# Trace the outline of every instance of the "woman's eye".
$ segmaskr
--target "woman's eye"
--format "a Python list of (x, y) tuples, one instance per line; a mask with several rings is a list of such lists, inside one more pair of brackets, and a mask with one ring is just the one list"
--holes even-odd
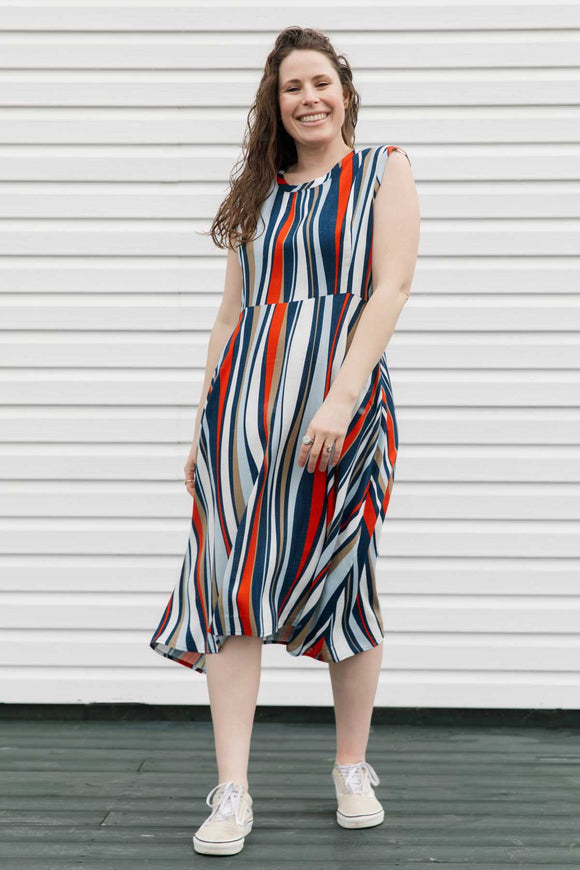
[[(319, 85), (326, 86), (330, 84), (329, 82), (320, 82)], [(289, 92), (293, 91), (297, 89), (296, 87), (292, 87), (287, 89), (287, 92)]]

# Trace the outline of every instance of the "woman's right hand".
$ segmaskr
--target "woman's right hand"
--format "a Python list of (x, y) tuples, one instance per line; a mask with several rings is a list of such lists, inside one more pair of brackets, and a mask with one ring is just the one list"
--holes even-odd
[(186, 488), (189, 494), (193, 497), (194, 493), (194, 489), (196, 466), (197, 453), (198, 447), (197, 440), (195, 440), (191, 448), (184, 467), (185, 483)]

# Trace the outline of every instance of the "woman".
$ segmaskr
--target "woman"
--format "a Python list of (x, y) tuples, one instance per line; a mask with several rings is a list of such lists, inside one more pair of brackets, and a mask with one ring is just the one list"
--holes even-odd
[(381, 824), (385, 814), (371, 787), (380, 781), (365, 756), (382, 655), (384, 632), (374, 573), (379, 538), (394, 478), (398, 431), (385, 350), (410, 291), (419, 241), (419, 207), (409, 159), (398, 146), (379, 145), (356, 150), (353, 145), (359, 100), (348, 63), (318, 31), (293, 27), (280, 33), (266, 63), (244, 142), (245, 162), (213, 222), (210, 234), (217, 245), (228, 250), (224, 295), (210, 339), (204, 385), (191, 450), (185, 466), (185, 484), (194, 501), (188, 546), (179, 579), (149, 645), (158, 653), (207, 675), (218, 766), (218, 784), (205, 799), (213, 811), (194, 835), (194, 849), (207, 854), (239, 853), (254, 820), (247, 776), (250, 743), (260, 678), (262, 643), (283, 643), (290, 654), (328, 662), (335, 706), (338, 749), (332, 775), (338, 801), (337, 823), (348, 828)]

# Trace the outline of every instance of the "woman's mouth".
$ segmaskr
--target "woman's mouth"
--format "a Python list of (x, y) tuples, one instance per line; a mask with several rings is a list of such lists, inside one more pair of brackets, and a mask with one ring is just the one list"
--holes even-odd
[(311, 113), (297, 118), (298, 122), (306, 126), (314, 126), (323, 123), (331, 112), (319, 112), (317, 113)]

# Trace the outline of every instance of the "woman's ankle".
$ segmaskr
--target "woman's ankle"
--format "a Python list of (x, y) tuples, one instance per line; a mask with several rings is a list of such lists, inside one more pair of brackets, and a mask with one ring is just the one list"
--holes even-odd
[(229, 779), (226, 777), (218, 781), (221, 783), (230, 781), (237, 785), (241, 785), (245, 787), (249, 792), (249, 783), (247, 779), (237, 778), (233, 778)]

